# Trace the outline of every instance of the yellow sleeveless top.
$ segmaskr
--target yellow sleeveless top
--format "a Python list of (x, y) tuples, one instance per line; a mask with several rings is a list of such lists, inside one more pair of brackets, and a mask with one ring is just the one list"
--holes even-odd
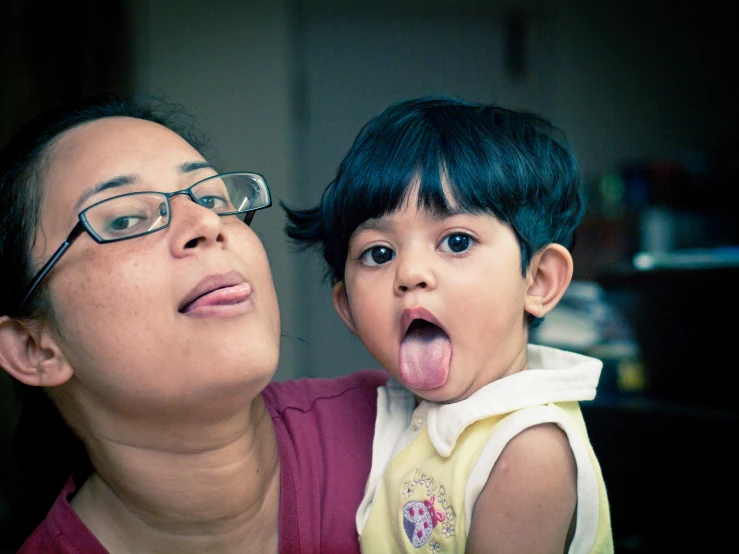
[(462, 431), (448, 457), (439, 455), (429, 436), (428, 426), (424, 426), (410, 444), (399, 452), (388, 464), (360, 537), (362, 554), (415, 553), (422, 551), (434, 553), (463, 553), (474, 504), (498, 456), (509, 439), (527, 427), (547, 421), (555, 422), (567, 433), (578, 467), (578, 508), (576, 533), (570, 549), (570, 553), (612, 553), (613, 549), (609, 509), (605, 487), (599, 465), (589, 441), (578, 402), (558, 402), (491, 416), (472, 423)]

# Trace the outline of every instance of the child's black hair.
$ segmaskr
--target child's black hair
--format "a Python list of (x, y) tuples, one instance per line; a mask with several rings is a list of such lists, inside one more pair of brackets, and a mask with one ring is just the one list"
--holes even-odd
[(328, 266), (328, 275), (333, 283), (343, 280), (350, 237), (359, 225), (370, 219), (381, 217), (402, 208), (416, 177), (420, 178), (418, 206), (442, 215), (451, 213), (451, 207), (442, 187), (442, 175), (446, 177), (457, 210), (494, 215), (513, 229), (521, 248), (521, 270), (525, 276), (532, 256), (550, 242), (572, 248), (575, 229), (582, 219), (584, 208), (579, 164), (562, 133), (547, 120), (532, 112), (510, 110), (494, 105), (468, 102), (453, 98), (427, 96), (395, 103), (364, 125), (340, 164), (336, 176), (326, 188), (318, 205), (305, 210), (292, 209), (281, 203), (288, 217), (286, 233), (300, 247), (319, 247)]

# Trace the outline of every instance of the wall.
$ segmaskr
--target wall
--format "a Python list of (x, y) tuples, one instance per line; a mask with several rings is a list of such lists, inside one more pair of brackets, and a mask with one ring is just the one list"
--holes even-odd
[[(578, 1), (383, 1), (368, 3), (357, 0), (208, 1), (132, 1), (135, 86), (142, 90), (162, 90), (194, 112), (213, 137), (225, 168), (258, 170), (266, 175), (276, 198), (301, 207), (316, 201), (360, 125), (392, 101), (411, 95), (440, 92), (539, 111), (565, 130), (580, 155), (586, 174), (595, 178), (626, 160), (678, 158), (690, 149), (706, 145), (737, 127), (736, 87), (728, 86), (729, 50), (724, 50), (729, 19), (698, 4), (682, 6), (664, 2), (587, 3)], [(375, 363), (340, 324), (330, 305), (328, 287), (320, 284), (323, 270), (316, 256), (293, 254), (282, 234), (283, 214), (278, 206), (256, 216), (255, 227), (264, 241), (271, 260), (282, 309), (284, 337), (278, 379), (301, 375), (332, 375)], [(511, 74), (506, 65), (510, 55), (505, 36), (511, 13), (524, 17), (523, 73)]]
[(726, 8), (712, 2), (625, 1), (601, 3), (570, 0), (556, 5), (556, 78), (552, 83), (557, 106), (551, 116), (561, 122), (577, 147), (588, 174), (597, 175), (626, 160), (654, 158), (675, 160), (684, 158), (691, 150), (715, 145), (718, 140), (736, 132), (739, 112), (735, 101), (737, 86), (733, 77), (737, 66), (737, 50), (729, 27), (731, 21)]

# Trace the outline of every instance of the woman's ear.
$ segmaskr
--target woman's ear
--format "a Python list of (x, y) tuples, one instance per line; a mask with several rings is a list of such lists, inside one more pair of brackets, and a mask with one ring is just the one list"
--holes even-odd
[(530, 265), (527, 278), (528, 286), (524, 306), (525, 311), (538, 318), (542, 317), (555, 307), (565, 292), (571, 281), (573, 272), (573, 261), (570, 252), (562, 245), (551, 243), (535, 254)]
[(0, 367), (16, 379), (28, 385), (50, 387), (62, 384), (71, 378), (73, 371), (55, 340), (51, 336), (47, 329), (41, 326), (31, 326), (3, 315), (0, 319)]
[(350, 308), (345, 286), (343, 281), (340, 281), (334, 285), (332, 293), (333, 299), (333, 305), (336, 312), (348, 329), (354, 334), (356, 333)]

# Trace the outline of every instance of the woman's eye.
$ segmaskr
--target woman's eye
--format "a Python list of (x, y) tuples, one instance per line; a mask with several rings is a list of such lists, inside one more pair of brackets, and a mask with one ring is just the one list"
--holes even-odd
[(162, 202), (158, 195), (154, 196), (149, 194), (130, 194), (112, 198), (94, 205), (83, 212), (87, 225), (96, 235), (105, 240), (114, 240), (145, 233), (156, 227), (166, 224), (167, 206), (166, 202)]
[(111, 232), (122, 232), (131, 229), (147, 219), (145, 217), (134, 215), (118, 216), (107, 224), (107, 229)]
[(453, 233), (444, 238), (441, 243), (440, 248), (443, 252), (454, 254), (461, 253), (469, 249), (474, 239), (465, 233)]
[(212, 195), (199, 198), (199, 203), (203, 206), (213, 211), (218, 212), (222, 212), (229, 211), (230, 204), (228, 199), (221, 196)]
[(365, 265), (372, 266), (376, 266), (381, 265), (390, 261), (395, 258), (395, 252), (391, 249), (385, 246), (375, 246), (366, 250), (361, 254), (360, 259)]

